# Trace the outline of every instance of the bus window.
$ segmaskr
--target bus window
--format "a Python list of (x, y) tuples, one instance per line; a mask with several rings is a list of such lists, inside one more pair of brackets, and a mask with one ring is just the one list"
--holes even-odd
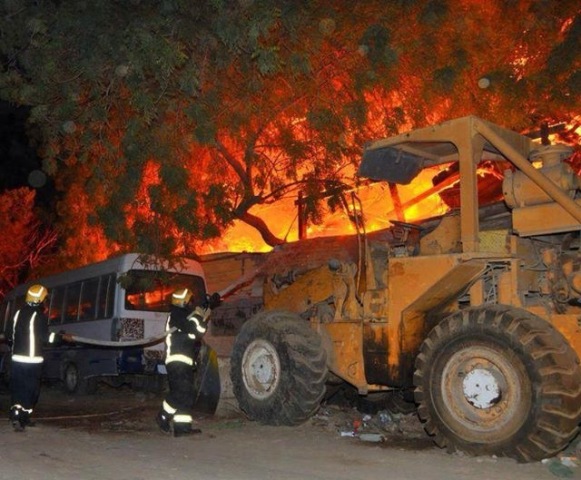
[(80, 282), (67, 286), (65, 295), (64, 318), (65, 323), (76, 322), (78, 318), (81, 287), (82, 284)]
[(97, 313), (97, 318), (111, 318), (113, 315), (113, 306), (115, 303), (115, 275), (105, 275), (101, 277), (101, 285), (99, 288), (99, 295)]
[(12, 300), (3, 303), (2, 308), (2, 315), (0, 318), (0, 332), (5, 331), (12, 326), (12, 320), (17, 310), (21, 309), (25, 303), (25, 296), (19, 296)]
[(97, 318), (101, 319), (104, 318), (110, 318), (113, 316), (114, 296), (116, 284), (116, 279), (115, 275), (109, 275), (101, 277), (101, 284), (99, 292), (98, 307)]
[(10, 306), (9, 302), (2, 302), (2, 304), (0, 304), (0, 332), (5, 332), (8, 324), (9, 324), (10, 320), (10, 310), (9, 306)]
[(171, 295), (177, 288), (189, 288), (193, 293), (192, 301), (196, 304), (200, 304), (205, 299), (205, 288), (203, 279), (199, 276), (173, 273), (162, 275), (158, 272), (143, 270), (131, 270), (127, 275), (129, 281), (126, 287), (125, 298), (125, 309), (130, 310), (169, 312), (171, 304)]
[(94, 278), (83, 282), (80, 303), (79, 320), (94, 320), (96, 317), (99, 282), (99, 278)]
[(49, 312), (49, 324), (60, 324), (62, 321), (62, 317), (64, 294), (64, 289), (65, 288), (61, 287), (51, 289), (51, 298)]

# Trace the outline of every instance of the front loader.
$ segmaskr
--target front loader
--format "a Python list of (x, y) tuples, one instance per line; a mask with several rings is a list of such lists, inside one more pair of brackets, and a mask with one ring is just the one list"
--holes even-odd
[[(395, 221), (393, 228), (381, 234), (366, 233), (361, 224), (358, 237), (343, 250), (327, 248), (327, 258), (292, 253), (278, 260), (275, 252), (265, 279), (263, 310), (244, 324), (233, 346), (230, 377), (240, 408), (252, 419), (271, 425), (298, 425), (316, 412), (330, 382), (350, 383), (363, 398), (376, 392), (402, 392), (415, 401), (420, 418), (438, 446), (471, 454), (506, 456), (529, 462), (556, 455), (576, 436), (581, 415), (581, 371), (578, 358), (581, 351), (581, 258), (579, 254), (581, 222), (580, 178), (566, 160), (573, 150), (563, 145), (541, 145), (524, 136), (471, 115), (368, 144), (358, 171), (362, 177), (407, 185), (424, 170), (458, 164), (460, 207), (441, 217), (416, 224)], [(503, 177), (504, 203), (484, 206), (478, 204), (478, 167), (483, 162), (511, 162)]]

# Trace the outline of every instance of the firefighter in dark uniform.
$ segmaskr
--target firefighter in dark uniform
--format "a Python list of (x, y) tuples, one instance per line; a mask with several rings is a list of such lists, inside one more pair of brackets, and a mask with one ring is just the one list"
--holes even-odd
[(47, 289), (41, 285), (33, 285), (27, 290), (24, 306), (16, 312), (13, 318), (11, 327), (8, 331), (8, 341), (12, 344), (10, 389), (11, 393), (11, 407), (9, 413), (9, 418), (16, 431), (24, 431), (25, 427), (32, 424), (31, 415), (39, 397), (40, 391), (42, 367), (44, 359), (42, 351), (43, 347), (47, 343), (57, 343), (60, 334), (48, 334), (48, 320), (43, 310), (43, 303), (48, 293)]
[(197, 428), (192, 428), (193, 420), (191, 414), (194, 402), (194, 370), (196, 366), (196, 359), (199, 348), (199, 343), (206, 331), (209, 316), (212, 308), (219, 304), (220, 298), (217, 293), (208, 298), (204, 306), (198, 306), (192, 311), (189, 304), (192, 298), (192, 292), (186, 288), (175, 290), (172, 296), (172, 305), (166, 324), (166, 331), (177, 329), (166, 336), (166, 352), (165, 363), (168, 377), (169, 393), (163, 402), (162, 407), (156, 418), (157, 424), (164, 433), (171, 433), (171, 426), (173, 422), (173, 434), (177, 437), (202, 432)]

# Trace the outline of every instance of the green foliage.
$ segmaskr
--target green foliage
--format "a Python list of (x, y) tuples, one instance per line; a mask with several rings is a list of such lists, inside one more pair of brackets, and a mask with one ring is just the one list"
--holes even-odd
[[(228, 193), (228, 189), (222, 184), (210, 184), (207, 188), (206, 192), (203, 195), (205, 203), (211, 206), (211, 208), (216, 218), (222, 220), (222, 225), (226, 225), (234, 219), (233, 212), (234, 206), (230, 200)], [(196, 211), (193, 208), (191, 212)]]
[(437, 70), (434, 72), (433, 77), (434, 86), (438, 91), (446, 93), (451, 93), (455, 87), (455, 83), (457, 78), (457, 74), (456, 70), (452, 67), (448, 66)]
[(548, 57), (546, 68), (549, 74), (555, 75), (559, 72), (573, 68), (578, 67), (579, 63), (581, 48), (581, 14), (578, 14), (575, 18), (570, 28), (569, 28), (563, 41), (557, 44), (551, 51)]
[(207, 103), (198, 102), (190, 104), (186, 109), (185, 112), (195, 125), (193, 132), (193, 139), (200, 144), (213, 144), (215, 140), (217, 131), (216, 125), (212, 119), (213, 96), (206, 95), (205, 99)]
[(294, 52), (292, 52), (289, 60), (289, 64), (293, 77), (299, 77), (307, 75), (313, 72), (312, 67), (309, 59), (306, 55)]
[(573, 95), (579, 94), (577, 93), (581, 91), (581, 70), (575, 70), (567, 80), (566, 83), (567, 90)]
[(277, 47), (262, 48), (258, 47), (253, 54), (252, 58), (256, 61), (260, 74), (265, 75), (272, 75), (281, 71), (282, 66)]
[(358, 99), (348, 103), (344, 107), (344, 114), (354, 126), (354, 128), (361, 128), (365, 124), (367, 120), (368, 108), (366, 102), (362, 99)]
[[(61, 221), (70, 233), (78, 223), (93, 222), (116, 247), (168, 252), (213, 236), (254, 207), (304, 192), (311, 221), (320, 221), (322, 202), (335, 209), (344, 204), (343, 193), (331, 186), (349, 183), (353, 174), (346, 167), (357, 163), (363, 141), (457, 116), (476, 114), (511, 127), (532, 127), (530, 118), (567, 121), (578, 114), (580, 20), (577, 1), (492, 0), (479, 6), (456, 0), (373, 1), (345, 3), (327, 0), (258, 0), (58, 1), (10, 0), (0, 5), (0, 99), (32, 107), (29, 121), (41, 130), (44, 169), (53, 176), (62, 194)], [(485, 76), (491, 81), (489, 88), (478, 88), (478, 79)], [(153, 164), (159, 178), (149, 180), (147, 173)]]
[(360, 45), (363, 50), (373, 65), (376, 66), (379, 64), (390, 66), (396, 61), (397, 56), (390, 44), (390, 32), (384, 25), (378, 24), (371, 24), (365, 31), (360, 41)]
[(307, 120), (311, 125), (313, 129), (318, 130), (325, 130), (329, 128), (336, 130), (341, 131), (342, 129), (341, 119), (337, 117), (333, 111), (329, 108), (317, 108), (310, 110), (307, 114)]
[(421, 22), (431, 26), (437, 26), (443, 22), (445, 18), (449, 11), (448, 2), (445, 0), (431, 0), (427, 2), (426, 1), (419, 18)]

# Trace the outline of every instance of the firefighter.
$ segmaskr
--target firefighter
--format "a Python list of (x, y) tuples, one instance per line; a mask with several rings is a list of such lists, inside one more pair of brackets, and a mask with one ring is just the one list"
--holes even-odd
[(168, 377), (169, 391), (156, 418), (159, 428), (165, 433), (171, 433), (171, 427), (173, 422), (173, 435), (177, 437), (202, 432), (199, 428), (192, 428), (193, 420), (191, 414), (194, 402), (194, 372), (201, 339), (205, 333), (211, 309), (219, 303), (221, 297), (217, 294), (210, 295), (203, 306), (196, 306), (192, 312), (190, 304), (192, 293), (187, 287), (175, 291), (172, 295), (172, 306), (166, 322), (166, 331), (177, 329), (166, 336), (166, 352), (165, 363)]
[(44, 359), (42, 350), (46, 343), (58, 344), (62, 335), (55, 333), (48, 334), (48, 320), (43, 310), (43, 303), (48, 293), (47, 289), (41, 285), (37, 284), (29, 287), (26, 294), (25, 305), (14, 314), (11, 327), (8, 331), (8, 342), (12, 345), (10, 390), (11, 394), (11, 407), (9, 413), (9, 418), (15, 431), (24, 431), (26, 426), (32, 425), (31, 416), (39, 397), (41, 380), (42, 366)]

